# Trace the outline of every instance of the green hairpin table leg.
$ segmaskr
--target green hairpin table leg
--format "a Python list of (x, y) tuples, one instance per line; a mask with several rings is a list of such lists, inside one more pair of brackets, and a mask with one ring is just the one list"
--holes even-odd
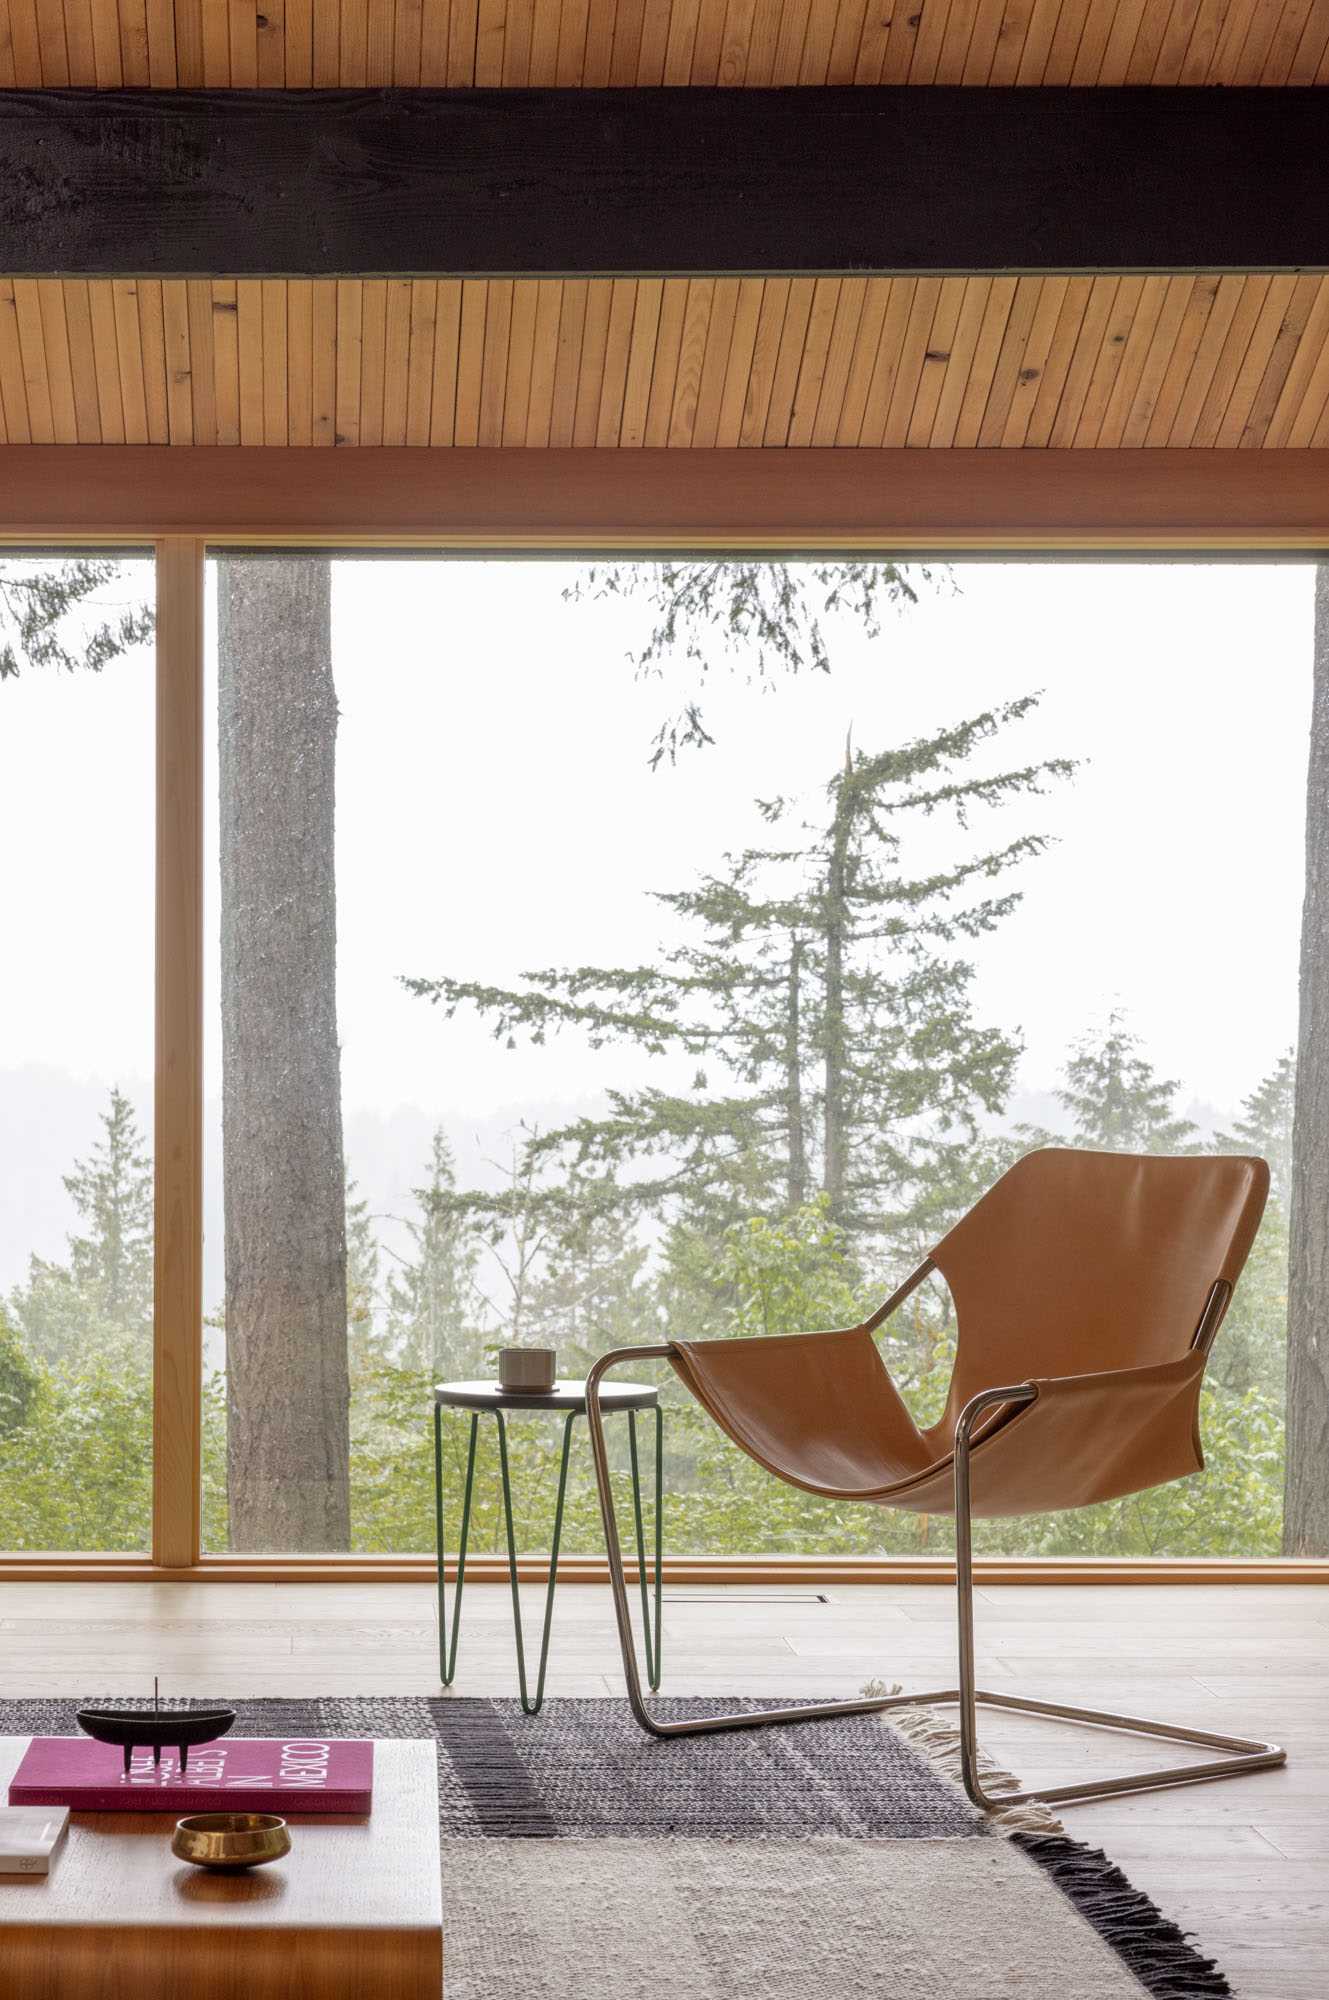
[(534, 1698), (529, 1695), (526, 1673), (506, 1430), (503, 1412), (496, 1410), (505, 1519), (521, 1707), (528, 1716), (538, 1714), (543, 1702), (566, 1490), (572, 1429), (577, 1413), (573, 1411), (565, 1420), (556, 1508), (549, 1555), (549, 1568), (538, 1670)]
[[(636, 1543), (643, 1618), (643, 1641), (649, 1688), (658, 1693), (661, 1676), (662, 1624), (663, 1454), (663, 1413), (658, 1404), (655, 1409), (655, 1460), (653, 1585), (648, 1583), (639, 1469), (636, 1410), (629, 1411), (629, 1437)], [(652, 1596), (654, 1601), (654, 1614), (652, 1618)]]
[(436, 1532), (440, 1650), (440, 1678), (444, 1686), (450, 1686), (455, 1676), (461, 1605), (470, 1525), (479, 1415), (471, 1415), (468, 1455), (453, 1611), (452, 1639), (449, 1649), (445, 1577), (445, 1558), (443, 1497), (442, 1407), (436, 1404), (434, 1409)]

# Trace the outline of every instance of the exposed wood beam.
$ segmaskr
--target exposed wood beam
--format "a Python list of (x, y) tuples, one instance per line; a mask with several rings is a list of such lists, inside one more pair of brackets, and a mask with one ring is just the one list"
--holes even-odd
[(0, 446), (0, 537), (33, 541), (201, 536), (242, 544), (348, 542), (507, 548), (708, 548), (960, 550), (964, 549), (1329, 550), (1329, 451), (757, 450), (546, 450), (367, 448)]
[(1312, 89), (943, 89), (892, 88), (213, 92), (0, 91), (0, 270), (17, 275), (214, 275), (1054, 272), (1329, 268), (1329, 92)]

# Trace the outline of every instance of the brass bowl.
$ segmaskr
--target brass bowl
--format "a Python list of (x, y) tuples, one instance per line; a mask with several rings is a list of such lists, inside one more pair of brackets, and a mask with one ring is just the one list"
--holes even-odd
[(218, 1812), (193, 1815), (178, 1821), (170, 1846), (176, 1857), (203, 1868), (227, 1871), (240, 1870), (279, 1859), (290, 1851), (291, 1841), (286, 1821), (274, 1814)]

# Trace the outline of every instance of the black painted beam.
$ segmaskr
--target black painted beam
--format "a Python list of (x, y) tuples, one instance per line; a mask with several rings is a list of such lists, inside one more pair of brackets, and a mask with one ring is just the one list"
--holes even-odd
[(1329, 269), (1329, 91), (1310, 89), (1138, 89), (824, 88), (318, 92), (0, 92), (0, 272), (18, 275), (178, 275), (876, 273)]

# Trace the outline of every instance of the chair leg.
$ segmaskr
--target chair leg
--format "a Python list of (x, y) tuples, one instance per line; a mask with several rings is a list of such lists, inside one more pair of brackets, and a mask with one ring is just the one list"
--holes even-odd
[[(975, 1678), (973, 1554), (970, 1462), (974, 1426), (988, 1408), (1018, 1399), (1009, 1389), (988, 1391), (972, 1399), (960, 1416), (955, 1436), (955, 1494), (959, 1689), (953, 1693), (912, 1697), (929, 1705), (960, 1705), (961, 1775), (965, 1791), (975, 1804), (989, 1811), (1030, 1801), (1066, 1803), (1210, 1781), (1285, 1764), (1287, 1752), (1279, 1745), (1116, 1713), (979, 1690)], [(1040, 1715), (1110, 1731), (1163, 1739), (1228, 1753), (1221, 1757), (1178, 1766), (993, 1795), (984, 1788), (980, 1771), (976, 1712), (979, 1705)]]
[(754, 1713), (726, 1712), (712, 1716), (666, 1721), (651, 1715), (644, 1698), (631, 1620), (630, 1601), (614, 1505), (599, 1388), (603, 1376), (617, 1364), (669, 1357), (668, 1346), (619, 1349), (599, 1359), (592, 1367), (586, 1380), (586, 1409), (602, 1517), (612, 1594), (629, 1704), (639, 1725), (652, 1736), (663, 1738), (700, 1735), (769, 1724), (812, 1720), (837, 1715), (870, 1713), (896, 1704), (898, 1697), (863, 1697), (832, 1703), (772, 1709)]
[[(609, 1572), (629, 1704), (639, 1725), (654, 1737), (667, 1738), (908, 1708), (958, 1705), (960, 1710), (961, 1774), (966, 1795), (981, 1809), (992, 1811), (1035, 1800), (1068, 1803), (1117, 1794), (1202, 1782), (1285, 1764), (1287, 1755), (1281, 1746), (1128, 1716), (983, 1691), (975, 1685), (970, 1456), (972, 1430), (979, 1417), (996, 1403), (1028, 1401), (1032, 1392), (1020, 1388), (990, 1391), (968, 1404), (957, 1427), (955, 1448), (959, 1686), (955, 1688), (714, 1715), (664, 1721), (651, 1715), (643, 1696), (630, 1615), (630, 1603), (613, 1500), (599, 1391), (602, 1376), (621, 1362), (668, 1358), (668, 1346), (618, 1350), (596, 1361), (587, 1380), (587, 1413), (602, 1516)], [(984, 1789), (979, 1766), (976, 1711), (979, 1705), (1049, 1716), (1109, 1730), (1155, 1737), (1228, 1752), (1224, 1757), (1178, 1767), (994, 1795)]]

